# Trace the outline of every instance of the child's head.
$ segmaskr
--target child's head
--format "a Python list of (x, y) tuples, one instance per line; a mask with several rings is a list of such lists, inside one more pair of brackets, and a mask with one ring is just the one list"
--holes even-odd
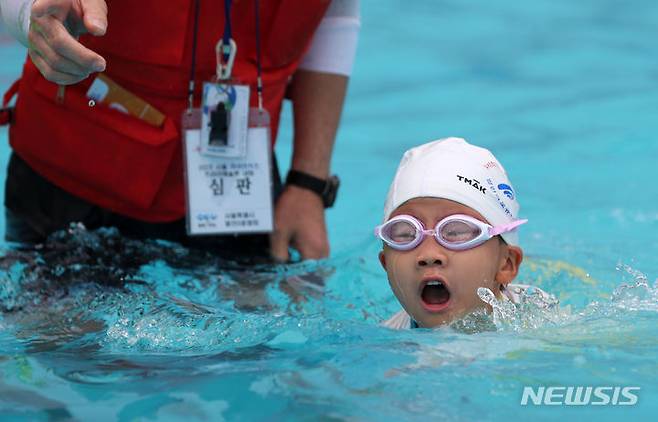
[(488, 150), (471, 145), (461, 138), (446, 138), (415, 147), (405, 152), (389, 191), (384, 208), (384, 224), (376, 230), (385, 243), (379, 259), (387, 273), (390, 285), (405, 310), (423, 327), (432, 327), (450, 322), (485, 305), (476, 294), (478, 287), (486, 287), (500, 297), (501, 289), (515, 278), (523, 257), (515, 227), (527, 221), (517, 219), (519, 207), (513, 187), (500, 163)]

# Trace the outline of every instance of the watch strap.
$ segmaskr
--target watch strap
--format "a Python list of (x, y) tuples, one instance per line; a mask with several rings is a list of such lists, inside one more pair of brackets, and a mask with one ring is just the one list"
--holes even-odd
[(322, 198), (325, 208), (331, 207), (334, 203), (339, 183), (337, 176), (332, 176), (327, 180), (319, 178), (303, 172), (290, 169), (286, 178), (286, 185), (292, 185), (311, 190)]

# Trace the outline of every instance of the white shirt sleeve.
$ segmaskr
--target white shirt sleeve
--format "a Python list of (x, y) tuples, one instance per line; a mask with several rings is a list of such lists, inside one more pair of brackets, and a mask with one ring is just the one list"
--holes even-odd
[(35, 0), (0, 0), (0, 14), (9, 33), (18, 41), (25, 46), (28, 46), (28, 35), (30, 20), (31, 7), (34, 1)]
[(315, 33), (309, 49), (305, 55), (299, 67), (302, 69), (320, 72), (337, 74), (347, 76), (351, 74), (355, 56), (360, 26), (359, 0), (333, 0)]

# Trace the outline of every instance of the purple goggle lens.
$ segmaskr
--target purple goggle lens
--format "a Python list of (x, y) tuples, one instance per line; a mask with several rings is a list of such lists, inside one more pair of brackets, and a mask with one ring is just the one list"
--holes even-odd
[(476, 247), (497, 235), (513, 230), (520, 225), (526, 223), (528, 220), (518, 220), (506, 225), (494, 227), (468, 215), (456, 214), (447, 217), (438, 222), (434, 229), (425, 229), (421, 221), (410, 215), (398, 215), (375, 229), (375, 234), (388, 245), (397, 250), (410, 250), (416, 247), (424, 240), (425, 236), (432, 235), (440, 245), (452, 250), (464, 250)]

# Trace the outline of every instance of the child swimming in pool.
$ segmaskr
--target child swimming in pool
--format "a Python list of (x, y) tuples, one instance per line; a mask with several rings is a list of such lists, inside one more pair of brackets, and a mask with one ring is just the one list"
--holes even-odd
[(396, 329), (422, 327), (429, 328), (447, 324), (477, 310), (489, 307), (477, 295), (478, 288), (487, 288), (500, 300), (518, 301), (520, 295), (528, 286), (510, 284), (517, 275), (523, 258), (523, 252), (519, 244), (517, 228), (528, 220), (518, 218), (519, 205), (515, 191), (503, 167), (490, 151), (470, 144), (461, 138), (445, 138), (412, 148), (404, 154), (386, 198), (383, 223), (374, 230), (383, 243), (383, 250), (378, 254), (381, 265), (386, 270), (390, 286), (404, 309), (385, 322), (385, 326)]

